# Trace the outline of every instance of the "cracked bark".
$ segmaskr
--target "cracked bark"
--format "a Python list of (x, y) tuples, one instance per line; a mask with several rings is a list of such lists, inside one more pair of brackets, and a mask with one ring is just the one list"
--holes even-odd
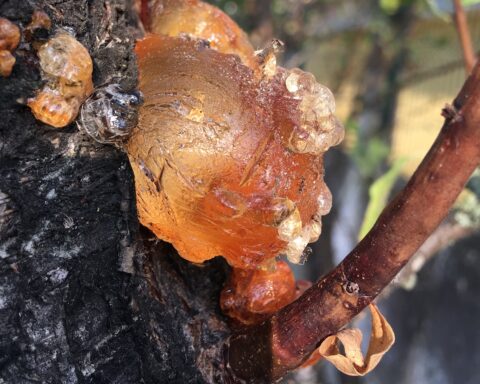
[[(0, 383), (195, 383), (218, 382), (216, 376), (221, 369), (218, 347), (229, 332), (218, 306), (218, 295), (228, 269), (222, 261), (214, 260), (201, 269), (180, 259), (171, 247), (153, 239), (150, 233), (140, 230), (136, 217), (132, 174), (126, 156), (114, 148), (94, 143), (72, 125), (64, 129), (54, 129), (35, 121), (29, 110), (16, 101), (31, 96), (41, 83), (35, 51), (23, 41), (15, 53), (17, 62), (10, 78), (0, 78), (0, 277)], [(96, 86), (111, 82), (121, 82), (126, 89), (135, 88), (137, 75), (133, 50), (134, 38), (140, 34), (130, 0), (39, 0), (25, 1), (7, 0), (0, 2), (0, 15), (22, 26), (27, 25), (34, 8), (44, 10), (52, 18), (53, 28), (70, 28), (88, 49), (94, 61), (94, 81)]]
[[(135, 212), (132, 176), (125, 156), (113, 148), (94, 143), (72, 126), (59, 130), (50, 128), (35, 121), (29, 110), (17, 102), (31, 95), (41, 84), (35, 54), (28, 45), (23, 44), (16, 50), (17, 63), (11, 76), (0, 80), (0, 278), (0, 383), (202, 383), (221, 382), (224, 371), (221, 349), (230, 332), (218, 309), (218, 296), (227, 268), (221, 260), (214, 260), (200, 268), (180, 259), (170, 246), (154, 240), (148, 232), (139, 230)], [(257, 383), (278, 378), (301, 362), (322, 337), (335, 332), (372, 300), (406, 260), (406, 255), (418, 247), (433, 224), (438, 224), (439, 215), (408, 216), (402, 208), (408, 200), (397, 199), (383, 218), (347, 260), (358, 260), (357, 264), (347, 261), (318, 283), (300, 299), (265, 323), (234, 336), (230, 350), (242, 356), (236, 368)], [(134, 88), (137, 77), (132, 47), (138, 31), (136, 18), (127, 0), (33, 0), (22, 2), (7, 0), (0, 3), (0, 14), (21, 25), (27, 24), (34, 7), (47, 11), (55, 26), (71, 28), (93, 56), (95, 86), (119, 80), (126, 89)], [(417, 208), (430, 207), (439, 197), (443, 208), (452, 202), (452, 191), (461, 187), (468, 172), (478, 164), (478, 132), (462, 131), (463, 119), (445, 124), (441, 137), (450, 141), (437, 144), (436, 150), (449, 156), (435, 172), (421, 174), (413, 182), (425, 181)], [(479, 99), (470, 96), (479, 91), (480, 77), (478, 72), (454, 103), (457, 110), (467, 104), (464, 116), (470, 127), (478, 123)], [(394, 231), (414, 217), (428, 221), (420, 232), (412, 225), (407, 233)], [(359, 286), (359, 295), (347, 294), (348, 281)], [(379, 262), (385, 253), (392, 257), (387, 263)], [(273, 334), (275, 360), (272, 361), (271, 330)], [(438, 161), (433, 151), (426, 163)], [(329, 304), (320, 309), (308, 302)], [(406, 248), (395, 247), (401, 237)], [(382, 231), (386, 224), (390, 225), (388, 233)], [(443, 183), (449, 178), (448, 189)], [(361, 275), (355, 266), (363, 268)]]

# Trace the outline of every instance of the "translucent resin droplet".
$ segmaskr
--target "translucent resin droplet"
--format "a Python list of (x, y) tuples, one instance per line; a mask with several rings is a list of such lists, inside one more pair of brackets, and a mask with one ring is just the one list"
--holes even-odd
[(302, 256), (306, 246), (310, 241), (310, 228), (307, 226), (303, 228), (301, 233), (290, 241), (288, 242), (286, 247), (282, 253), (286, 255), (287, 259), (291, 262), (295, 264), (302, 264), (306, 261)]
[(312, 221), (309, 226), (309, 232), (310, 234), (309, 243), (316, 242), (319, 238), (321, 234), (322, 228), (322, 223), (319, 221), (312, 220)]
[(10, 51), (6, 50), (0, 50), (0, 76), (5, 77), (9, 77), (13, 69), (14, 65), (16, 61), (15, 57), (12, 55)]
[(35, 118), (53, 127), (63, 127), (67, 125), (75, 119), (79, 107), (78, 100), (75, 98), (67, 101), (64, 97), (55, 90), (45, 87), (34, 99), (30, 100), (28, 104), (34, 114)]
[(288, 242), (300, 235), (302, 231), (302, 223), (301, 216), (299, 211), (296, 207), (292, 213), (288, 216), (279, 224), (278, 229), (278, 235), (281, 240)]
[(295, 68), (287, 72), (285, 82), (286, 89), (291, 93), (293, 98), (299, 100), (300, 124), (291, 132), (288, 145), (291, 150), (295, 152), (302, 153), (321, 154), (328, 150), (331, 146), (337, 145), (343, 138), (344, 132), (343, 127), (338, 121), (334, 115), (335, 111), (335, 103), (333, 95), (327, 87), (317, 83), (313, 75)]
[(19, 27), (6, 18), (0, 17), (0, 50), (6, 50), (11, 52), (15, 50), (19, 44), (21, 35)]
[(330, 191), (328, 188), (324, 188), (326, 189), (320, 194), (319, 195), (317, 199), (318, 207), (317, 214), (320, 216), (326, 215), (330, 212), (332, 205), (332, 196)]
[(126, 92), (121, 89), (120, 85), (116, 84), (110, 84), (110, 85), (96, 89), (94, 93), (84, 102), (81, 108), (80, 117), (78, 123), (79, 127), (89, 134), (92, 138), (101, 143), (108, 143), (121, 145), (128, 137), (138, 122), (138, 108), (141, 104), (143, 99), (139, 92)]
[(221, 294), (220, 303), (223, 312), (229, 316), (239, 321), (244, 324), (250, 324), (257, 323), (291, 302), (295, 299), (296, 293), (295, 279), (292, 272), (286, 262), (281, 261), (276, 264), (276, 269), (264, 270), (242, 270), (234, 269)]
[(71, 35), (65, 32), (60, 32), (46, 43), (42, 45), (38, 51), (43, 78), (47, 83), (36, 97), (28, 100), (28, 105), (37, 119), (54, 127), (63, 127), (69, 124), (76, 118), (80, 106), (93, 90), (92, 76), (93, 64), (87, 49)]
[(12, 53), (17, 47), (20, 41), (20, 31), (19, 27), (7, 19), (0, 16), (0, 76), (4, 77), (8, 77), (11, 73), (16, 60)]
[(291, 72), (287, 77), (285, 82), (287, 89), (290, 93), (294, 93), (294, 94), (298, 92), (300, 88), (299, 85), (299, 79), (300, 75), (295, 72)]

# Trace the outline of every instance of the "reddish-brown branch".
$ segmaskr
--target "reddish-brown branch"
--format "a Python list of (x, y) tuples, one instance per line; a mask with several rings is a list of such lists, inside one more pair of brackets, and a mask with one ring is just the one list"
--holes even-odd
[(448, 108), (447, 119), (436, 141), (405, 188), (386, 208), (370, 232), (345, 259), (340, 265), (310, 288), (296, 301), (281, 310), (262, 324), (245, 329), (232, 336), (225, 348), (227, 382), (267, 383), (277, 380), (290, 370), (299, 366), (325, 337), (335, 333), (348, 323), (384, 289), (444, 218), (471, 174), (480, 162), (480, 65), (477, 64), (455, 101), (453, 107)]
[[(458, 223), (453, 220), (447, 221), (440, 225), (423, 244), (415, 254), (410, 259), (408, 263), (396, 277), (394, 282), (396, 286), (401, 286), (408, 289), (411, 285), (415, 283), (417, 274), (424, 265), (439, 252), (453, 243), (470, 235), (475, 232), (476, 228), (472, 227), (467, 227)], [(389, 289), (388, 288), (383, 291), (382, 296), (389, 293)], [(395, 287), (391, 285), (389, 287), (392, 291)]]
[(464, 60), (465, 68), (468, 75), (471, 71), (476, 61), (476, 58), (473, 47), (469, 28), (468, 24), (461, 0), (453, 0), (455, 11), (454, 15), (454, 19), (455, 23), (462, 49)]

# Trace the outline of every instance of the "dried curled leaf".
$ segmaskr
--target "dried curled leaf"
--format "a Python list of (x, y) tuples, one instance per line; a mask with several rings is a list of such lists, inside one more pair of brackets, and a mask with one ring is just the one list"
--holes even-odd
[[(361, 350), (362, 332), (358, 329), (345, 329), (334, 335), (327, 337), (321, 344), (318, 350), (323, 357), (334, 365), (337, 369), (345, 374), (352, 376), (363, 376), (373, 370), (378, 364), (384, 355), (391, 347), (396, 339), (392, 328), (374, 304), (369, 306), (371, 312), (372, 320), (372, 332), (367, 353), (365, 358)], [(341, 353), (338, 342), (342, 343), (345, 354)]]

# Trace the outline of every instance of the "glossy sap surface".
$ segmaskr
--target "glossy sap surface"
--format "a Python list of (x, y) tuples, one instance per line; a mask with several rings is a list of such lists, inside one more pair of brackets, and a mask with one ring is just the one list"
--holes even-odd
[(19, 44), (21, 36), (19, 27), (7, 19), (0, 16), (0, 76), (6, 77), (10, 76), (11, 73), (16, 60), (12, 53), (16, 49)]
[(65, 32), (59, 32), (39, 48), (37, 53), (39, 58), (42, 71), (42, 78), (47, 81), (42, 90), (33, 98), (28, 101), (28, 105), (37, 119), (54, 127), (64, 127), (73, 121), (76, 117), (81, 104), (93, 90), (92, 76), (93, 64), (87, 49), (71, 35)]
[(159, 237), (172, 243), (184, 258), (198, 263), (222, 254), (232, 266), (243, 268), (257, 268), (282, 253), (295, 262), (300, 262), (306, 244), (317, 239), (321, 230), (320, 218), (330, 210), (331, 195), (323, 181), (323, 152), (340, 141), (344, 132), (333, 115), (334, 103), (330, 91), (315, 82), (313, 76), (299, 70), (288, 71), (274, 65), (260, 75), (262, 67), (247, 68), (237, 56), (222, 53), (204, 46), (201, 41), (184, 37), (150, 35), (136, 45), (140, 74), (140, 89), (144, 95), (144, 104), (140, 109), (139, 122), (126, 146), (135, 176), (139, 220)]

